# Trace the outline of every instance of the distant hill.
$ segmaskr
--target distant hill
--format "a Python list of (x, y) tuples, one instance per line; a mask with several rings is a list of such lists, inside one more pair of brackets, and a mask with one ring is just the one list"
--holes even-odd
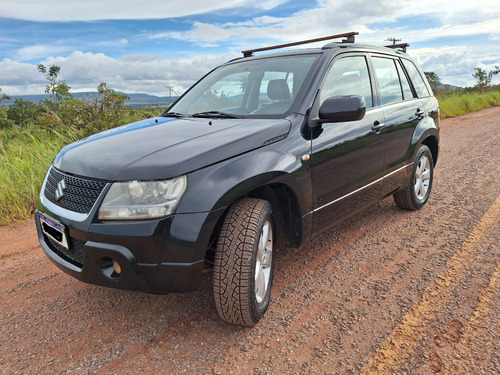
[(442, 84), (437, 88), (440, 88), (454, 91), (455, 90), (461, 87), (453, 85), (447, 84)]
[[(158, 105), (159, 106), (165, 107), (169, 105), (178, 98), (177, 96), (173, 97), (163, 97), (146, 94), (127, 94), (130, 98), (124, 102), (126, 105), (134, 107), (146, 107)], [(13, 104), (16, 99), (21, 99), (26, 101), (39, 102), (50, 98), (50, 96), (46, 94), (40, 95), (15, 95), (11, 96), (11, 100), (6, 100), (2, 101), (2, 104), (8, 106)], [(85, 93), (72, 93), (73, 97), (78, 99), (87, 98), (93, 98), (98, 94), (95, 92), (87, 92)]]

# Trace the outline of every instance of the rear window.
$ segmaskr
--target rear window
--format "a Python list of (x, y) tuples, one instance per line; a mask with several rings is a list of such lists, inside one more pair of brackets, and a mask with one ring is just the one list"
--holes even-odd
[(372, 60), (379, 87), (380, 92), (381, 104), (383, 105), (398, 102), (403, 100), (403, 94), (400, 79), (397, 68), (395, 64), (395, 60), (388, 58), (384, 58), (374, 57)]

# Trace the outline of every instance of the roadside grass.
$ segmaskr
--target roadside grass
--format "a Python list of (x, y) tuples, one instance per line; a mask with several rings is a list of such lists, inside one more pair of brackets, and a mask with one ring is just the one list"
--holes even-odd
[(453, 94), (443, 97), (438, 97), (440, 108), (441, 118), (455, 117), (495, 106), (500, 104), (500, 92), (496, 91), (481, 94), (477, 93), (457, 94)]
[(52, 131), (43, 130), (31, 131), (23, 129), (12, 129), (7, 131), (0, 131), (0, 225), (6, 225), (16, 221), (28, 218), (35, 210), (40, 189), (46, 172), (56, 154), (62, 146), (77, 139), (77, 134), (71, 130), (64, 134)]
[[(7, 225), (17, 221), (24, 220), (30, 217), (36, 208), (39, 194), (46, 173), (55, 156), (62, 147), (91, 134), (84, 129), (77, 130), (70, 128), (61, 128), (53, 129), (34, 127), (23, 127), (15, 126), (9, 129), (0, 129), (0, 226)], [(141, 120), (161, 114), (165, 109), (156, 108), (130, 109), (123, 111), (122, 124)]]

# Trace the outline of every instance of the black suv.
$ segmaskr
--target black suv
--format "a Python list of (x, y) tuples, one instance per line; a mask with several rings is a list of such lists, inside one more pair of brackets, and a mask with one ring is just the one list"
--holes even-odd
[(408, 210), (420, 209), (429, 198), (439, 146), (439, 106), (423, 73), (407, 54), (398, 49), (354, 44), (354, 32), (335, 36), (348, 39), (316, 49), (295, 50), (252, 56), (266, 48), (244, 52), (244, 56), (218, 67), (202, 78), (160, 116), (100, 133), (67, 146), (58, 153), (44, 180), (35, 217), (40, 243), (50, 259), (65, 272), (85, 282), (111, 287), (157, 293), (193, 291), (200, 286), (203, 270), (213, 269), (213, 294), (219, 316), (231, 323), (252, 326), (261, 319), (269, 305), (276, 248), (280, 246), (299, 246), (336, 223), (389, 195), (393, 195), (397, 205)]

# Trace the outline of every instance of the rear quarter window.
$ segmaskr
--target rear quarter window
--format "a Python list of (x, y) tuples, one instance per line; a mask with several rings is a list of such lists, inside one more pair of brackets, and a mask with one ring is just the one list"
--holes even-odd
[(431, 95), (423, 78), (418, 70), (415, 65), (410, 60), (402, 59), (404, 65), (409, 75), (414, 87), (418, 97), (426, 97)]

